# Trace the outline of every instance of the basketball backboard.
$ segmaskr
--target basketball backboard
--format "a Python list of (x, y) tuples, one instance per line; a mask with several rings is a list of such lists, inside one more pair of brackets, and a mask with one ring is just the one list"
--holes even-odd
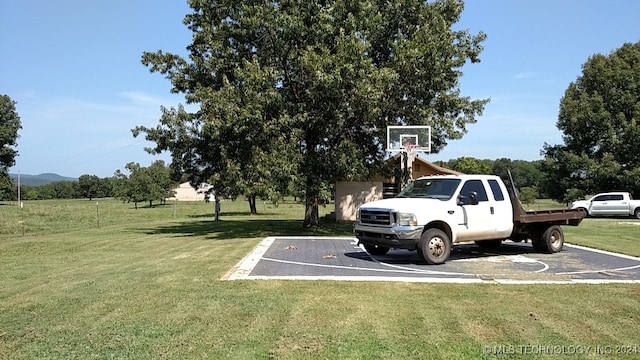
[(386, 150), (390, 152), (406, 152), (417, 151), (430, 153), (431, 147), (431, 130), (430, 126), (421, 125), (419, 126), (387, 126), (387, 141)]

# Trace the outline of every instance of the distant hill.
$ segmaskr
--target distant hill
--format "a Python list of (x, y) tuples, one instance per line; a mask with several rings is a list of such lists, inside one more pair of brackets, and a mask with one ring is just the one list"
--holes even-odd
[[(45, 173), (37, 175), (20, 174), (20, 184), (27, 186), (40, 186), (59, 181), (78, 181), (77, 178), (66, 177), (53, 173)], [(13, 180), (17, 186), (18, 174), (8, 174)]]

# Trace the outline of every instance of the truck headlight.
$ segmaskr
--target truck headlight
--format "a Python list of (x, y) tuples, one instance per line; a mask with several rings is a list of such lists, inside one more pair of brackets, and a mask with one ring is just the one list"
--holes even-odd
[(359, 223), (361, 218), (360, 211), (360, 210), (359, 208), (356, 212), (356, 222), (358, 222)]
[(418, 225), (416, 216), (414, 214), (410, 213), (397, 213), (397, 221), (398, 225), (405, 226), (416, 226)]

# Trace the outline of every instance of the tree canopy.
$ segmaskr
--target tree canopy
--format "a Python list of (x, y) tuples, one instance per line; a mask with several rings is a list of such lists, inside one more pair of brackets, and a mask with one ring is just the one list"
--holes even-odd
[(153, 201), (158, 200), (163, 201), (174, 194), (170, 193), (177, 183), (171, 181), (169, 170), (163, 160), (157, 160), (148, 167), (142, 167), (137, 163), (131, 162), (124, 167), (128, 170), (129, 175), (117, 170), (113, 178), (114, 196), (124, 202), (133, 202), (137, 210), (139, 202), (149, 202), (149, 206), (153, 206)]
[(22, 128), (20, 118), (15, 107), (15, 102), (7, 95), (0, 95), (0, 197), (4, 198), (8, 196), (8, 192), (12, 191), (13, 187), (13, 182), (8, 173), (8, 169), (15, 164), (15, 158), (18, 153), (15, 148), (19, 136), (18, 131)]
[(156, 128), (136, 127), (134, 135), (144, 132), (156, 145), (150, 152), (171, 151), (173, 171), (191, 174), (195, 181), (210, 181), (217, 193), (246, 194), (253, 196), (276, 196), (293, 181), (303, 184), (306, 206), (304, 226), (318, 226), (318, 198), (324, 185), (334, 179), (365, 179), (383, 161), (385, 132), (388, 125), (430, 125), (432, 129), (432, 151), (437, 152), (446, 146), (448, 140), (461, 138), (483, 110), (488, 99), (475, 100), (461, 95), (458, 79), (466, 62), (478, 62), (485, 33), (473, 35), (467, 30), (452, 30), (465, 6), (460, 0), (330, 1), (302, 1), (260, 2), (229, 0), (212, 1), (189, 0), (193, 13), (186, 15), (184, 23), (193, 33), (193, 43), (188, 46), (189, 59), (161, 51), (144, 53), (141, 61), (153, 71), (163, 74), (172, 82), (172, 92), (185, 94), (186, 102), (200, 106), (196, 112), (189, 113), (183, 107), (164, 109), (160, 123)]
[(82, 197), (89, 198), (87, 199), (91, 200), (96, 197), (101, 197), (100, 184), (100, 178), (95, 175), (84, 174), (79, 177), (78, 182), (78, 190)]
[(557, 126), (563, 133), (564, 145), (553, 145), (545, 144), (543, 168), (546, 186), (553, 198), (568, 201), (567, 194), (592, 193), (625, 189), (640, 196), (640, 154), (638, 148), (640, 113), (640, 42), (634, 44), (628, 43), (607, 55), (597, 54), (590, 57), (582, 68), (582, 75), (569, 85), (561, 101)]
[(540, 169), (540, 161), (513, 160), (506, 158), (500, 158), (492, 162), (491, 173), (499, 176), (503, 178), (508, 178), (510, 172), (514, 184), (518, 189), (526, 187), (538, 187), (543, 175)]
[(447, 166), (452, 169), (466, 174), (489, 174), (492, 169), (492, 160), (482, 160), (471, 157), (458, 157), (460, 158), (453, 159), (449, 161)]

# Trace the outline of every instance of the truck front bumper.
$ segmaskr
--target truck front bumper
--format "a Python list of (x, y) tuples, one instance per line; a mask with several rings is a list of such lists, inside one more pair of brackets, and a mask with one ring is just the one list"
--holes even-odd
[(412, 250), (416, 249), (423, 231), (423, 226), (402, 226), (388, 227), (370, 226), (359, 224), (354, 225), (354, 233), (360, 244), (369, 245), (375, 245), (384, 247), (408, 249)]

